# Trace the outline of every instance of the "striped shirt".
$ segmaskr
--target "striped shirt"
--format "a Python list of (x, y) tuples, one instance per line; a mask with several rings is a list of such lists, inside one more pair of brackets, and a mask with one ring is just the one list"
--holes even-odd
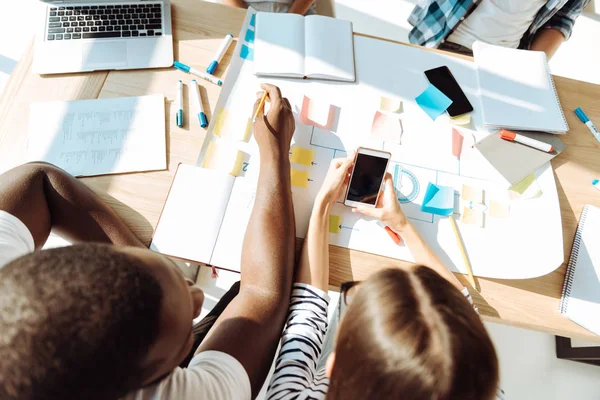
[[(267, 392), (267, 400), (325, 400), (330, 380), (326, 376), (325, 361), (333, 350), (333, 340), (335, 336), (334, 325), (328, 333), (328, 312), (329, 296), (324, 292), (310, 285), (301, 283), (294, 283), (286, 326), (281, 339), (281, 347), (276, 361), (275, 368)], [(466, 287), (461, 291), (473, 306), (473, 300)], [(497, 400), (504, 400), (504, 392), (499, 388), (497, 392)], [(331, 323), (337, 321), (335, 315)]]

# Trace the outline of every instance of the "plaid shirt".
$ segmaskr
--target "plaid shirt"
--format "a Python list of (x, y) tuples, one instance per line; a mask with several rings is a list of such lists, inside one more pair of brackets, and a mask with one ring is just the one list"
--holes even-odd
[[(411, 43), (423, 46), (435, 48), (439, 45), (454, 31), (461, 21), (468, 17), (482, 0), (419, 0), (408, 20), (413, 27), (409, 35), (409, 39)], [(590, 0), (549, 0), (539, 11), (521, 40), (519, 48), (528, 49), (538, 31), (544, 28), (550, 28), (558, 30), (568, 39), (571, 34), (575, 20), (581, 13)]]

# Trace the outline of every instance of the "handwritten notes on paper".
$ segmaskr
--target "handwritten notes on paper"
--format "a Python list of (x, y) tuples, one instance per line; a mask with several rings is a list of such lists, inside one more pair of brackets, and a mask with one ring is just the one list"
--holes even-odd
[(252, 124), (250, 118), (246, 119), (235, 119), (230, 117), (230, 112), (226, 109), (222, 109), (217, 113), (217, 117), (213, 132), (217, 136), (228, 139), (247, 142), (250, 138)]
[(300, 120), (303, 124), (329, 130), (332, 128), (334, 113), (333, 107), (330, 104), (304, 96), (300, 113)]
[(415, 99), (417, 103), (433, 121), (434, 120), (445, 112), (452, 103), (450, 99), (436, 87), (431, 84), (429, 84), (427, 88)]
[(222, 171), (234, 176), (240, 175), (242, 168), (244, 157), (244, 153), (238, 150), (236, 147), (225, 144), (212, 141), (209, 144), (202, 165), (203, 168), (205, 168)]
[(292, 153), (290, 158), (290, 162), (307, 166), (311, 166), (314, 158), (314, 150), (305, 149), (297, 146), (292, 147)]
[(329, 222), (329, 232), (333, 234), (338, 234), (341, 230), (341, 224), (342, 220), (341, 216), (334, 215), (330, 215)]
[(401, 121), (397, 117), (384, 114), (379, 111), (376, 111), (374, 117), (371, 132), (372, 137), (383, 141), (398, 144), (400, 144), (403, 131)]
[(421, 211), (437, 215), (448, 216), (452, 214), (454, 210), (454, 188), (434, 184), (430, 182), (427, 188), (421, 208)]
[(308, 171), (291, 169), (291, 182), (292, 186), (293, 186), (301, 188), (307, 188), (308, 186), (308, 180), (309, 175)]
[(32, 103), (30, 109), (29, 130), (25, 161), (45, 161), (56, 165), (75, 176), (87, 176), (166, 169), (165, 107), (163, 94), (147, 96), (74, 101), (68, 102), (46, 102)]

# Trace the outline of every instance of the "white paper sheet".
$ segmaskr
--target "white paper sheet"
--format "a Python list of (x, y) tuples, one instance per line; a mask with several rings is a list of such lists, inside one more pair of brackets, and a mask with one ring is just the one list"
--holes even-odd
[(73, 101), (69, 102), (40, 102), (31, 104), (30, 108), (29, 131), (25, 161), (45, 161), (56, 165), (75, 176), (87, 176), (166, 169), (165, 105), (163, 94), (146, 96)]

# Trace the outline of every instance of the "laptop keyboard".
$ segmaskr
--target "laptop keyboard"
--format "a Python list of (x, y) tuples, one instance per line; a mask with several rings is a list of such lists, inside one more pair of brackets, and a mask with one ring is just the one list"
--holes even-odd
[(113, 38), (132, 38), (162, 36), (162, 10), (161, 3), (137, 3), (130, 4), (87, 6), (75, 6), (53, 7), (49, 8), (47, 41)]

